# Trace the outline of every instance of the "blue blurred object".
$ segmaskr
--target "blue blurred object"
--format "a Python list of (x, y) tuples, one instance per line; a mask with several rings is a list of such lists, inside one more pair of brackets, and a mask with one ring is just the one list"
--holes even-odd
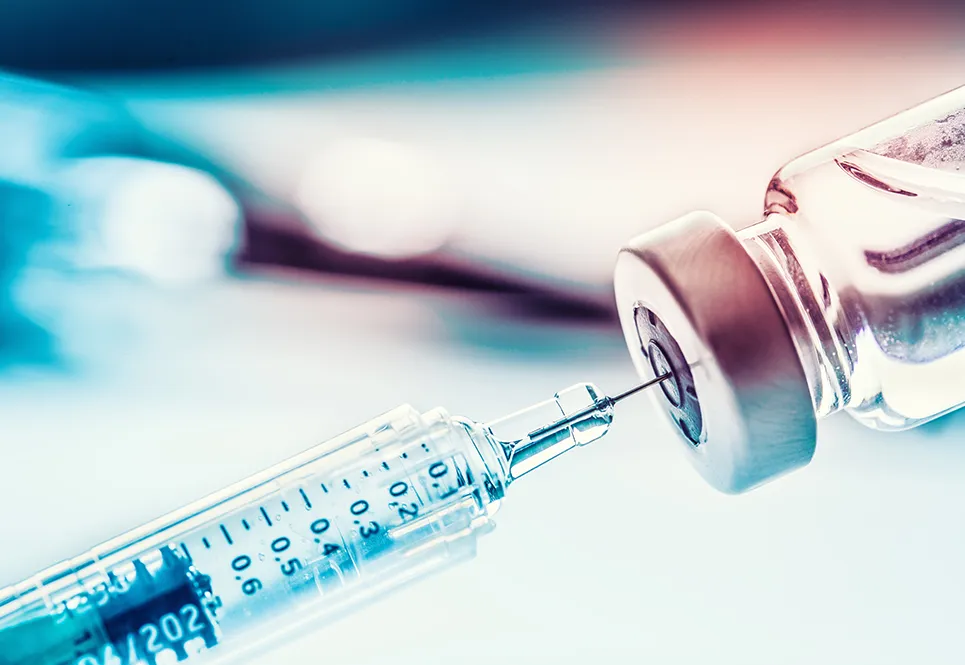
[(57, 223), (54, 217), (55, 206), (49, 187), (55, 164), (63, 159), (114, 150), (133, 143), (132, 122), (118, 109), (93, 96), (66, 88), (17, 77), (0, 75), (0, 182), (0, 363), (47, 360), (52, 352), (51, 332), (30, 317), (18, 295), (28, 266), (44, 244), (63, 239), (70, 231)]
[(130, 297), (143, 298), (145, 285), (168, 288), (225, 274), (224, 258), (234, 246), (241, 215), (233, 196), (205, 171), (143, 157), (143, 132), (122, 107), (100, 97), (72, 89), (4, 75), (0, 79), (0, 219), (0, 365), (69, 362), (73, 356), (94, 349), (107, 350), (112, 342), (124, 337)]
[(140, 325), (130, 300), (149, 301), (158, 290), (175, 292), (187, 285), (269, 267), (288, 267), (307, 273), (330, 273), (500, 293), (495, 303), (517, 314), (598, 317), (601, 310), (569, 299), (551, 289), (527, 284), (472, 263), (435, 255), (389, 259), (361, 255), (340, 248), (311, 232), (299, 210), (263, 195), (243, 179), (166, 136), (146, 130), (119, 102), (77, 89), (4, 74), (0, 78), (0, 227), (0, 365), (66, 365), (93, 353), (100, 358), (126, 347)]
[(16, 359), (22, 361), (39, 361), (49, 358), (51, 340), (48, 332), (28, 317), (16, 300), (14, 291), (29, 259), (32, 248), (51, 232), (48, 227), (49, 213), (49, 199), (44, 193), (38, 190), (7, 182), (0, 182), (0, 286), (0, 368)]

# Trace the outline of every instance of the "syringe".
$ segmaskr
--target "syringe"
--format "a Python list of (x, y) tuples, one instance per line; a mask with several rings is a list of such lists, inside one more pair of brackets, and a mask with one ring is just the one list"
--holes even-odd
[(507, 487), (518, 478), (572, 448), (592, 442), (608, 432), (616, 402), (670, 376), (666, 374), (611, 398), (591, 384), (578, 384), (513, 415), (483, 424), (436, 409), (423, 414), (405, 405), (261, 473), (0, 591), (0, 665), (154, 665), (178, 661), (235, 660), (309, 626), (316, 626), (409, 581), (474, 555), (477, 536), (488, 531)]

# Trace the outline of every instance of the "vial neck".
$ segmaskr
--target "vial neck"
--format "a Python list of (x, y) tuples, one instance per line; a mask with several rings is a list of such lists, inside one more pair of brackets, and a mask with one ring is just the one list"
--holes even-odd
[(820, 268), (815, 249), (801, 233), (795, 233), (794, 219), (782, 213), (772, 211), (762, 221), (739, 232), (738, 236), (764, 276), (783, 314), (806, 375), (816, 416), (823, 417), (845, 408), (851, 400), (851, 378), (854, 367), (854, 343), (839, 294), (832, 287)]

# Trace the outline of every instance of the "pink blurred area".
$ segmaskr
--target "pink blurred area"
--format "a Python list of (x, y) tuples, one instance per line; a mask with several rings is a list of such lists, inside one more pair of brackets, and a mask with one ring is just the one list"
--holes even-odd
[[(313, 235), (352, 251), (392, 258), (429, 253), (608, 303), (613, 256), (627, 238), (695, 208), (710, 208), (739, 228), (758, 218), (763, 190), (774, 171), (791, 158), (961, 84), (965, 55), (959, 36), (963, 18), (958, 10), (868, 3), (839, 7), (832, 3), (728, 4), (618, 13), (580, 23), (540, 24), (490, 36), (317, 64), (307, 63), (239, 72), (96, 82), (124, 100), (149, 127), (184, 144), (252, 184), (259, 192), (302, 213)], [(522, 64), (504, 71), (488, 62), (515, 58)]]

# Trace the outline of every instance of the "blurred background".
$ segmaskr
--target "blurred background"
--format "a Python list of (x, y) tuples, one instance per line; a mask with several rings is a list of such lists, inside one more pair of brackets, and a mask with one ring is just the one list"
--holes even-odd
[[(758, 220), (765, 186), (775, 170), (793, 157), (963, 83), (965, 15), (942, 3), (715, 3), (361, 1), (235, 3), (8, 0), (0, 5), (0, 509), (0, 586), (227, 484), (404, 401), (488, 420), (585, 379), (617, 392), (635, 380), (614, 315), (610, 278), (615, 253), (630, 237), (695, 208), (711, 208), (738, 228)], [(688, 469), (645, 399), (623, 406), (608, 439), (520, 483), (476, 560), (264, 657), (262, 662), (423, 663), (576, 663), (604, 656), (671, 663), (954, 662), (965, 540), (961, 535), (965, 418), (953, 415), (913, 432), (879, 436), (837, 416), (823, 426), (817, 457), (810, 469), (743, 497), (719, 497)]]

